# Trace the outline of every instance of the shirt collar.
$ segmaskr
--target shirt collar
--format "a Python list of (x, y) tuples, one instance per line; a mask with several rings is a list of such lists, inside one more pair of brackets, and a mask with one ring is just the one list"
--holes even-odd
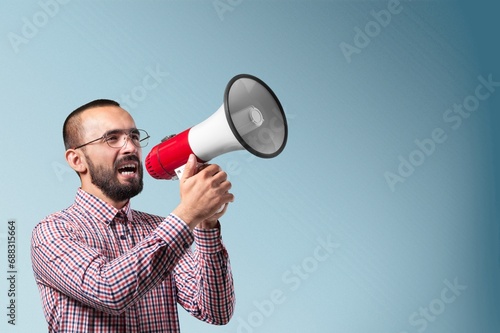
[(77, 192), (75, 200), (75, 204), (81, 207), (91, 214), (98, 220), (108, 224), (119, 214), (126, 214), (128, 221), (133, 221), (132, 216), (132, 211), (129, 200), (122, 209), (118, 209), (109, 204), (95, 196), (79, 188)]

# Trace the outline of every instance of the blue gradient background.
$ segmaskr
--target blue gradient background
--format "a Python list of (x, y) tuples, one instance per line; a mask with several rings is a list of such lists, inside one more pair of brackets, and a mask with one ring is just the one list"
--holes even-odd
[[(270, 85), (283, 104), (289, 121), (289, 139), (285, 151), (275, 159), (262, 160), (246, 152), (234, 152), (215, 159), (230, 175), (236, 200), (223, 218), (223, 237), (232, 258), (238, 304), (232, 321), (223, 328), (200, 323), (180, 309), (183, 332), (398, 332), (497, 332), (500, 325), (500, 235), (499, 226), (500, 86), (455, 130), (442, 118), (445, 111), (474, 93), (480, 75), (500, 82), (498, 5), (493, 1), (401, 1), (400, 11), (349, 63), (340, 48), (342, 42), (353, 44), (356, 26), (362, 29), (375, 18), (369, 12), (387, 9), (388, 1), (69, 1), (38, 28), (38, 32), (15, 50), (8, 36), (22, 35), (23, 25), (43, 10), (39, 2), (5, 0), (0, 3), (0, 72), (2, 165), (0, 175), (0, 228), (2, 274), (0, 329), (4, 332), (45, 332), (46, 326), (29, 259), (30, 231), (41, 218), (71, 204), (79, 181), (65, 163), (61, 132), (62, 124), (69, 111), (95, 98), (110, 98), (124, 102), (124, 95), (137, 90), (152, 68), (168, 74), (129, 109), (139, 127), (146, 129), (153, 138), (143, 155), (165, 135), (179, 132), (209, 117), (221, 104), (226, 83), (236, 74), (254, 74)], [(144, 192), (132, 201), (135, 208), (165, 216), (178, 204), (178, 184), (174, 181), (157, 181), (146, 175)], [(393, 192), (383, 174), (398, 171), (399, 155), (407, 159), (418, 148), (413, 141), (429, 138), (435, 128), (441, 128), (447, 137), (403, 183), (397, 183)], [(7, 220), (17, 219), (17, 326), (7, 325), (6, 250)], [(447, 305), (440, 300), (443, 290), (448, 297), (454, 296), (445, 284), (456, 280), (464, 289)], [(336, 248), (325, 257), (314, 257), (319, 245), (329, 239)], [(419, 310), (431, 307), (436, 315), (423, 325)], [(225, 4), (227, 10), (218, 14), (214, 4)], [(409, 320), (416, 312), (421, 322)]]

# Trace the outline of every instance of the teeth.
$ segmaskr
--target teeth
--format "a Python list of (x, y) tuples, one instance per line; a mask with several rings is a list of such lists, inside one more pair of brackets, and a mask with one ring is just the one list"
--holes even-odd
[(136, 169), (137, 168), (135, 164), (126, 164), (128, 165), (124, 165), (117, 170), (122, 174), (126, 175), (130, 175), (135, 173)]
[(122, 166), (122, 168), (135, 168), (135, 165), (133, 164), (130, 164)]

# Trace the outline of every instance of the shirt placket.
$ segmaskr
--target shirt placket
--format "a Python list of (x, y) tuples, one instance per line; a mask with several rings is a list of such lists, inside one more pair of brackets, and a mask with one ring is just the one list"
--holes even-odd
[(113, 232), (119, 250), (120, 256), (126, 252), (134, 246), (135, 246), (135, 240), (133, 235), (130, 230), (129, 225), (130, 223), (127, 218), (127, 215), (121, 212), (118, 212), (113, 220), (114, 223), (111, 223), (110, 226)]
[[(130, 229), (131, 225), (130, 221), (129, 221), (125, 212), (118, 212), (110, 225), (112, 232), (113, 232), (120, 255), (122, 255), (134, 246), (135, 246), (135, 238), (133, 234)], [(127, 309), (125, 315), (126, 319), (127, 332), (134, 333), (139, 333), (138, 321), (137, 323), (138, 314), (137, 307), (134, 305)]]

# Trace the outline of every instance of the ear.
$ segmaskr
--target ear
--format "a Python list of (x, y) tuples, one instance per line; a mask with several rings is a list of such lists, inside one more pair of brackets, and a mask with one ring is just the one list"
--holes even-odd
[(86, 172), (87, 170), (87, 166), (86, 162), (85, 157), (81, 151), (82, 150), (68, 149), (65, 154), (65, 156), (66, 160), (70, 167), (78, 173), (81, 174)]

